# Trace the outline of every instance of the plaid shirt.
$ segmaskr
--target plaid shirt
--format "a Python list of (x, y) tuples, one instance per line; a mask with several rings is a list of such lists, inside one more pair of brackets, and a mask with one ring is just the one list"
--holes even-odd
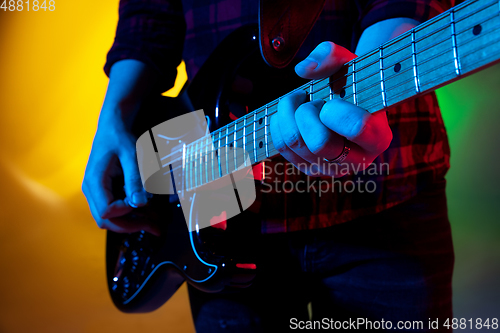
[[(263, 217), (262, 229), (264, 233), (285, 232), (326, 227), (348, 221), (360, 216), (377, 213), (411, 198), (428, 185), (442, 178), (449, 168), (449, 148), (446, 134), (435, 94), (431, 93), (387, 110), (388, 118), (393, 134), (391, 146), (366, 171), (333, 180), (329, 177), (309, 177), (287, 166), (283, 158), (279, 157), (266, 164), (268, 170), (279, 167), (285, 175), (268, 174), (258, 194), (260, 211)], [(258, 23), (258, 1), (224, 0), (185, 1), (157, 0), (120, 0), (119, 21), (114, 43), (108, 54), (104, 69), (107, 75), (113, 63), (123, 59), (135, 59), (144, 62), (160, 73), (163, 80), (160, 89), (164, 91), (173, 86), (176, 75), (176, 66), (185, 59), (188, 77), (193, 77), (219, 43), (233, 30), (248, 23)], [(407, 17), (423, 22), (453, 6), (455, 0), (327, 0), (321, 15), (296, 56), (300, 59), (306, 57), (316, 45), (325, 40), (332, 41), (353, 51), (363, 30), (373, 24), (382, 20), (399, 17)]]

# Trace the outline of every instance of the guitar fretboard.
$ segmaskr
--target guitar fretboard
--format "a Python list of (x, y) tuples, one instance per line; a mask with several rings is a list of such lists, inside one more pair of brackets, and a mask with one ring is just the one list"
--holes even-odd
[[(469, 0), (414, 28), (394, 39), (383, 44), (377, 49), (358, 57), (346, 64), (332, 77), (319, 80), (313, 80), (289, 93), (301, 90), (307, 92), (310, 100), (328, 100), (339, 98), (352, 103), (372, 113), (393, 106), (419, 94), (429, 92), (494, 63), (500, 59), (500, 0)], [(270, 132), (270, 120), (277, 111), (278, 98), (231, 123), (184, 147), (182, 162), (183, 175), (182, 190), (188, 191), (225, 176), (244, 166), (261, 162), (278, 154), (273, 144)]]

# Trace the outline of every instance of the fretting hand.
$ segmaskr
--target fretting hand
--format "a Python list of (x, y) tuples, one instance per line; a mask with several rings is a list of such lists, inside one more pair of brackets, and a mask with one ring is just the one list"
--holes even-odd
[[(321, 100), (306, 102), (306, 94), (302, 92), (296, 92), (281, 99), (278, 105), (278, 112), (272, 117), (270, 126), (274, 145), (284, 158), (291, 162), (303, 172), (309, 175), (326, 175), (339, 177), (344, 175), (346, 170), (345, 166), (355, 166), (357, 170), (362, 170), (369, 166), (374, 159), (388, 148), (392, 139), (392, 133), (388, 123), (385, 111), (379, 111), (372, 114), (365, 110), (355, 105), (340, 99), (335, 99), (325, 102)], [(298, 64), (295, 68), (298, 75), (307, 79), (319, 79), (331, 76), (340, 69), (343, 65), (357, 56), (342, 47), (330, 42), (323, 42), (316, 47), (306, 59)], [(332, 161), (343, 154), (347, 154), (339, 168), (324, 159)], [(346, 150), (344, 138), (348, 140)]]

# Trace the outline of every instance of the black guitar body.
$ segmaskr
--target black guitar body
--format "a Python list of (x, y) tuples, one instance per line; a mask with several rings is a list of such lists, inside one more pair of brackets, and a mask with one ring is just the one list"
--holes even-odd
[[(189, 221), (185, 220), (177, 196), (155, 195), (146, 208), (137, 209), (134, 214), (157, 221), (163, 233), (159, 237), (143, 232), (129, 234), (107, 233), (106, 260), (108, 288), (114, 303), (122, 312), (146, 312), (155, 310), (167, 301), (184, 281), (205, 292), (218, 292), (228, 288), (248, 287), (256, 275), (258, 264), (254, 255), (257, 244), (255, 240), (260, 231), (260, 218), (249, 211), (227, 220), (227, 229), (212, 227), (197, 229), (199, 221), (196, 206), (200, 196), (211, 194), (199, 192), (190, 197), (191, 203)], [(163, 97), (154, 99), (144, 107), (149, 109), (146, 122), (138, 119), (136, 129), (139, 134), (168, 119), (164, 115), (168, 112), (172, 118), (174, 113), (168, 111), (184, 108), (184, 112), (202, 109), (209, 118), (209, 130), (213, 131), (252, 110), (282, 95), (306, 82), (296, 76), (291, 65), (289, 69), (279, 70), (271, 68), (261, 59), (258, 42), (258, 26), (244, 26), (227, 37), (211, 55), (190, 85), (187, 92), (192, 106), (186, 101), (185, 96), (174, 99)], [(150, 114), (163, 118), (151, 119)]]

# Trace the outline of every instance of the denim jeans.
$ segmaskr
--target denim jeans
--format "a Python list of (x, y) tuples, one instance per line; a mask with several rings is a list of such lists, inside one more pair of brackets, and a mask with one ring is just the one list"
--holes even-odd
[[(403, 331), (433, 332), (446, 331), (442, 324), (447, 318), (452, 318), (451, 285), (454, 257), (450, 226), (447, 213), (444, 179), (422, 191), (411, 200), (376, 214), (324, 229), (278, 234), (263, 234), (258, 241), (258, 274), (252, 286), (237, 292), (208, 294), (189, 287), (189, 294), (194, 322), (197, 332), (273, 332), (296, 331), (300, 327), (306, 327), (308, 320), (319, 321), (324, 326), (311, 326), (331, 330), (352, 330), (354, 326), (345, 324), (364, 320), (366, 324), (356, 327), (361, 331), (370, 331), (383, 321), (388, 329), (388, 321), (392, 326), (391, 331), (398, 331), (398, 323)], [(429, 321), (438, 320), (439, 329), (429, 329)]]

